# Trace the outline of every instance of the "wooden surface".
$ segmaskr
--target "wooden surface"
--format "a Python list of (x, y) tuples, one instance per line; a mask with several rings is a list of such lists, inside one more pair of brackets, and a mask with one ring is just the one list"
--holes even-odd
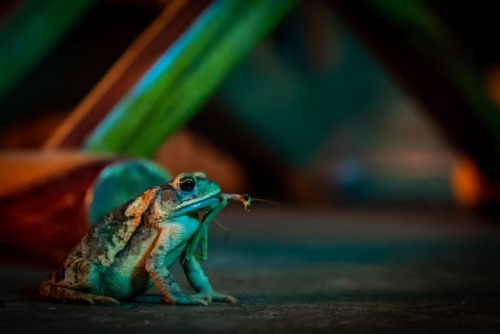
[(25, 189), (33, 185), (58, 176), (68, 172), (77, 167), (101, 161), (111, 161), (111, 157), (91, 155), (75, 151), (52, 151), (48, 152), (30, 151), (0, 151), (0, 197)]
[[(208, 260), (203, 264), (215, 288), (240, 299), (237, 305), (217, 304), (197, 307), (173, 307), (157, 304), (159, 298), (155, 289), (135, 301), (128, 301), (116, 306), (65, 305), (41, 301), (35, 293), (40, 279), (52, 269), (5, 264), (0, 266), (0, 329), (1, 333), (26, 332), (40, 333), (87, 332), (128, 333), (140, 331), (178, 333), (222, 332), (239, 333), (262, 332), (282, 333), (299, 332), (367, 332), (456, 333), (469, 332), (496, 333), (500, 327), (500, 268), (500, 229), (486, 220), (460, 213), (419, 210), (415, 212), (375, 211), (334, 213), (314, 212), (316, 218), (289, 212), (266, 211), (256, 203), (248, 214), (237, 205), (229, 207), (218, 219), (232, 232), (226, 242), (226, 232), (212, 224), (210, 234)], [(189, 292), (177, 266), (173, 272), (185, 291)]]

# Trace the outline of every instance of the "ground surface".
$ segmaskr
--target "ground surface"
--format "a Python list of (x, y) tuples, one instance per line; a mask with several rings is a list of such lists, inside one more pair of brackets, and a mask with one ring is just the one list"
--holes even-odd
[[(4, 264), (0, 265), (0, 333), (32, 333), (90, 332), (123, 333), (133, 332), (162, 333), (191, 332), (273, 332), (403, 332), (500, 332), (500, 229), (493, 224), (484, 224), (484, 219), (461, 214), (428, 212), (404, 213), (374, 211), (326, 214), (318, 213), (313, 217), (300, 213), (259, 211), (255, 209), (248, 214), (229, 210), (219, 218), (231, 232), (226, 242), (226, 232), (213, 224), (209, 244), (209, 259), (203, 264), (215, 288), (238, 297), (239, 303), (235, 305), (213, 303), (209, 306), (175, 307), (157, 304), (159, 299), (154, 289), (135, 302), (130, 301), (117, 305), (67, 305), (41, 301), (36, 294), (36, 286), (50, 268)], [(178, 267), (173, 272), (188, 292)]]

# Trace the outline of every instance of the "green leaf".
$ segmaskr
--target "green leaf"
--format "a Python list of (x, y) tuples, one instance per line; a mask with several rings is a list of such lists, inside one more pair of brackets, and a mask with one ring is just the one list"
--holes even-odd
[(98, 153), (116, 153), (134, 156), (152, 157), (167, 136), (177, 129), (193, 115), (214, 91), (230, 71), (278, 21), (282, 17), (295, 1), (291, 0), (254, 0), (250, 1), (238, 0), (215, 1), (162, 57), (157, 62), (136, 85), (127, 96), (123, 98), (90, 136), (84, 147), (86, 151)]

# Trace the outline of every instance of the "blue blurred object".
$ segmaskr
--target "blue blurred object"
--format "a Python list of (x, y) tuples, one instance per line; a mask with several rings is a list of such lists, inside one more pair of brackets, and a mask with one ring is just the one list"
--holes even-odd
[(145, 191), (145, 190), (154, 186), (168, 182), (171, 178), (168, 172), (167, 172), (157, 165), (144, 159), (138, 160), (128, 160), (115, 163), (108, 166), (102, 170), (94, 182), (93, 187), (88, 190), (86, 199), (88, 220), (89, 224), (93, 224), (105, 214)]

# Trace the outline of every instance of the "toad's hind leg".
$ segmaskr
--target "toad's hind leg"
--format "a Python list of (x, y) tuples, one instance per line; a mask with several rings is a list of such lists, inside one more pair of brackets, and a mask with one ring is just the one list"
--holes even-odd
[(97, 275), (95, 265), (86, 261), (76, 261), (70, 264), (66, 263), (42, 281), (39, 290), (41, 296), (48, 299), (56, 300), (62, 302), (77, 302), (93, 304), (96, 303), (120, 303), (116, 299), (91, 293), (93, 285), (97, 284)]
[(65, 287), (52, 284), (44, 281), (41, 285), (39, 290), (42, 297), (50, 299), (59, 301), (64, 303), (69, 302), (80, 302), (92, 304), (96, 303), (112, 303), (119, 304), (119, 301), (113, 298), (104, 296), (96, 295), (91, 294)]

